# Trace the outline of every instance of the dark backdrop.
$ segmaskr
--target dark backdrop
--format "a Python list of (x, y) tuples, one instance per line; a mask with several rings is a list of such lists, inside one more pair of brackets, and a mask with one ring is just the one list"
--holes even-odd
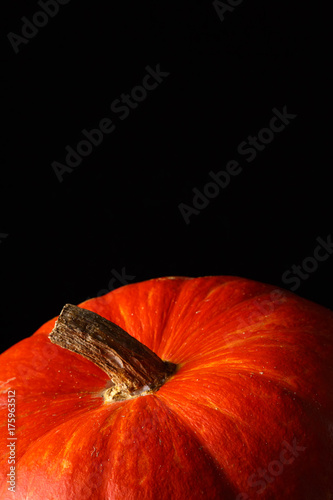
[[(0, 244), (1, 286), (1, 350), (6, 349), (19, 340), (32, 334), (42, 323), (58, 314), (65, 302), (76, 304), (127, 282), (131, 283), (166, 275), (202, 276), (219, 274), (236, 275), (281, 286), (332, 309), (333, 303), (330, 287), (333, 265), (330, 243), (332, 208), (330, 196), (330, 147), (327, 70), (328, 48), (325, 7), (292, 6), (286, 1), (236, 1), (214, 4), (210, 1), (127, 1), (112, 7), (101, 1), (83, 4), (77, 1), (16, 1), (2, 1), (2, 94), (1, 205)], [(109, 133), (92, 135), (96, 145), (80, 144), (81, 158), (68, 158), (78, 166), (68, 168), (66, 146), (76, 150), (82, 140), (87, 140), (82, 131), (95, 129), (101, 124)], [(249, 136), (261, 138), (251, 153), (248, 149)], [(229, 180), (223, 173), (232, 160), (235, 170)], [(210, 172), (224, 182), (218, 193)], [(278, 113), (285, 113), (284, 123), (271, 119)], [(180, 208), (194, 210), (185, 217)], [(129, 105), (118, 102), (130, 95)]]

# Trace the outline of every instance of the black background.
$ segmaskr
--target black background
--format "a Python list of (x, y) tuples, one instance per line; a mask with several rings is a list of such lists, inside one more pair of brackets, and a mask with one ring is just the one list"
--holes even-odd
[[(160, 276), (237, 275), (287, 288), (281, 277), (284, 272), (313, 254), (318, 236), (326, 240), (331, 231), (330, 168), (330, 142), (328, 100), (328, 45), (325, 7), (292, 6), (287, 1), (255, 2), (244, 0), (221, 20), (212, 1), (126, 2), (112, 6), (100, 1), (83, 4), (75, 0), (59, 7), (59, 12), (15, 53), (7, 36), (10, 31), (21, 36), (24, 15), (30, 20), (41, 9), (35, 0), (12, 2), (2, 1), (2, 90), (1, 209), (0, 241), (1, 283), (1, 351), (34, 332), (41, 324), (58, 314), (66, 302), (75, 304), (108, 290), (114, 271), (128, 275), (129, 284)], [(59, 183), (51, 165), (55, 160), (64, 164), (67, 144), (74, 148), (82, 138), (82, 129), (94, 129), (105, 116), (113, 119), (117, 128)], [(181, 202), (192, 206), (193, 188), (204, 189), (211, 170), (218, 172), (235, 158), (244, 169), (198, 215), (192, 215), (186, 225), (178, 206)], [(269, 124), (273, 108), (282, 109), (298, 116), (250, 163), (236, 151), (239, 144)], [(153, 69), (159, 64), (162, 72), (170, 73), (123, 122), (109, 108), (113, 101), (142, 83), (148, 65)], [(329, 286), (332, 275), (332, 256), (303, 282), (295, 293), (333, 309), (333, 299)]]

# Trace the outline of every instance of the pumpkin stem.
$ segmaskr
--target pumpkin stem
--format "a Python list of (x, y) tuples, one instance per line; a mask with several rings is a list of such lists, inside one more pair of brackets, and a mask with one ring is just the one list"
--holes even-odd
[(175, 371), (176, 365), (170, 362), (163, 361), (151, 350), (114, 323), (93, 312), (67, 303), (63, 308), (49, 337), (51, 342), (85, 357), (107, 373), (111, 380), (110, 387), (104, 391), (104, 397), (107, 402), (125, 400), (149, 393), (156, 392)]

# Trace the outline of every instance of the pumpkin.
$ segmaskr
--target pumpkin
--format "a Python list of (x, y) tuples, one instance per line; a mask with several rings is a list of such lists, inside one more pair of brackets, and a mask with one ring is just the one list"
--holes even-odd
[[(333, 448), (333, 400), (332, 396), (333, 312), (277, 287), (241, 278), (212, 276), (199, 278), (167, 277), (124, 286), (100, 297), (83, 302), (78, 306), (66, 306), (60, 316), (47, 322), (30, 337), (16, 344), (0, 356), (1, 397), (0, 402), (0, 498), (22, 500), (214, 499), (231, 500), (261, 499), (326, 500), (333, 498), (332, 452)], [(9, 435), (8, 414), (13, 415), (16, 408), (14, 434)]]

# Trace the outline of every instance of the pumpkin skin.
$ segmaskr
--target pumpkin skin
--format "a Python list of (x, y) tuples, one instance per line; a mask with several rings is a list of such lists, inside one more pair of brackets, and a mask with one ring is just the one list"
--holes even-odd
[[(263, 499), (324, 500), (333, 499), (332, 451), (333, 447), (333, 379), (332, 370), (333, 348), (333, 312), (281, 289), (242, 278), (213, 276), (200, 278), (171, 277), (155, 279), (119, 288), (101, 297), (83, 302), (80, 307), (93, 311), (117, 324), (165, 360), (178, 364), (178, 370), (157, 392), (126, 401), (105, 403), (102, 394), (108, 383), (108, 376), (91, 362), (50, 342), (48, 338), (57, 318), (48, 321), (31, 336), (0, 355), (0, 499), (62, 500), (197, 499), (248, 500), (257, 497)], [(16, 393), (16, 493), (8, 491), (7, 391), (15, 389)]]

